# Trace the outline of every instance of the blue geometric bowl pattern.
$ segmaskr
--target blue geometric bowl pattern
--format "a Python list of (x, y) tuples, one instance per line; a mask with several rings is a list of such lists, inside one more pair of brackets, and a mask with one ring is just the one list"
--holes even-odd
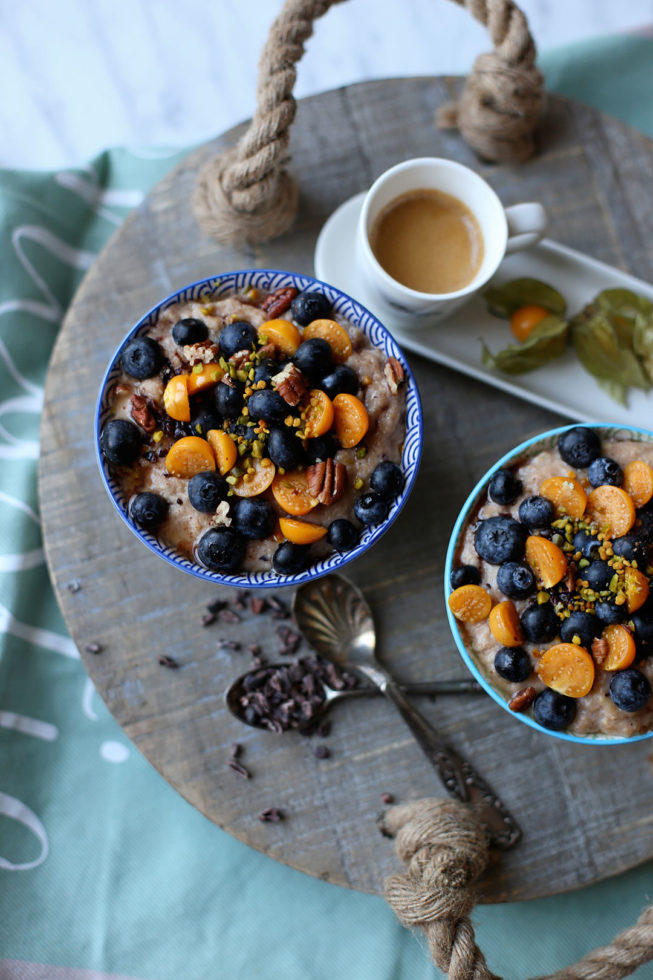
[[(130, 330), (114, 354), (101, 385), (95, 416), (95, 445), (97, 461), (106, 490), (120, 516), (134, 534), (153, 552), (177, 568), (202, 579), (224, 585), (252, 588), (274, 588), (282, 586), (294, 586), (339, 570), (366, 552), (388, 529), (396, 519), (410, 493), (418, 471), (423, 440), (423, 423), (420, 399), (412, 373), (401, 350), (388, 330), (365, 308), (352, 298), (331, 286), (312, 277), (278, 270), (252, 269), (227, 273), (195, 282), (173, 293), (152, 309)], [(210, 296), (214, 298), (251, 287), (267, 291), (293, 286), (300, 291), (315, 290), (324, 293), (332, 304), (334, 311), (361, 329), (373, 345), (400, 362), (405, 371), (406, 429), (401, 465), (405, 480), (403, 492), (393, 502), (387, 517), (379, 526), (363, 529), (358, 545), (349, 552), (333, 554), (317, 562), (301, 574), (281, 575), (273, 571), (224, 574), (211, 571), (181, 556), (171, 548), (163, 546), (152, 533), (139, 527), (130, 519), (121, 489), (100, 449), (99, 437), (103, 426), (111, 414), (111, 390), (121, 373), (120, 359), (124, 348), (133, 339), (150, 329), (163, 311), (173, 304), (191, 301)]]
[[(576, 426), (567, 425), (542, 433), (521, 444), (506, 454), (494, 464), (474, 487), (462, 508), (453, 529), (450, 539), (445, 562), (444, 583), (446, 607), (450, 628), (459, 651), (468, 668), (489, 695), (514, 718), (540, 732), (566, 741), (596, 745), (611, 745), (634, 742), (653, 737), (653, 731), (629, 737), (612, 736), (601, 733), (578, 735), (550, 730), (540, 725), (528, 715), (510, 710), (507, 701), (492, 685), (473, 649), (468, 648), (460, 632), (458, 623), (448, 605), (448, 599), (451, 592), (450, 578), (455, 558), (466, 530), (468, 519), (486, 495), (489, 482), (497, 470), (531, 458), (543, 451), (555, 449), (560, 433)], [(605, 424), (590, 424), (585, 426), (597, 430), (603, 439), (616, 440), (628, 439), (636, 442), (653, 443), (653, 432), (634, 427)]]

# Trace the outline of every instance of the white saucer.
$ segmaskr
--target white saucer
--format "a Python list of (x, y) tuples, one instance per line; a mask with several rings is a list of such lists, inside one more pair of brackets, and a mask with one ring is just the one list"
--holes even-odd
[[(630, 389), (627, 407), (621, 406), (607, 395), (582, 367), (571, 349), (548, 365), (526, 374), (506, 376), (493, 371), (481, 364), (482, 342), (494, 353), (514, 342), (507, 322), (490, 315), (482, 297), (476, 296), (467, 305), (430, 327), (419, 326), (409, 331), (392, 322), (392, 317), (378, 317), (405, 348), (574, 420), (653, 427), (653, 396), (637, 389)], [(569, 315), (573, 315), (602, 290), (617, 287), (629, 289), (653, 301), (653, 286), (577, 251), (545, 238), (533, 248), (512, 254), (504, 260), (494, 278), (495, 283), (521, 277), (538, 278), (557, 288), (567, 300)], [(376, 315), (373, 299), (369, 297), (357, 274), (356, 257), (357, 223), (365, 193), (359, 193), (339, 206), (328, 219), (318, 236), (314, 257), (315, 276), (350, 295)]]

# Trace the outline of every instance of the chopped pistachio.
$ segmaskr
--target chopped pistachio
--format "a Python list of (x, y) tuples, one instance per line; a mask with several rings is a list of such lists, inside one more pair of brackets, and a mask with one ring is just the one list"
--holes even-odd
[(157, 430), (155, 431), (154, 431), (152, 436), (152, 440), (156, 443), (160, 442), (163, 437), (163, 431), (161, 430)]
[(354, 485), (355, 490), (359, 490), (363, 487), (364, 483), (363, 478), (359, 477), (355, 480)]

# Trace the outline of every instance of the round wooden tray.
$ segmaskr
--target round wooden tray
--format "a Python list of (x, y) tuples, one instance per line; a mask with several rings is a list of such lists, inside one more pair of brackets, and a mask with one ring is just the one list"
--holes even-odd
[[(246, 252), (219, 248), (197, 231), (189, 204), (198, 166), (241, 134), (241, 127), (192, 153), (123, 224), (86, 276), (64, 322), (49, 369), (43, 414), (40, 494), (45, 543), (52, 579), (67, 625), (98, 690), (123, 730), (173, 787), (220, 827), (266, 854), (310, 874), (363, 891), (381, 892), (384, 878), (399, 867), (392, 843), (380, 836), (375, 823), (385, 791), (401, 802), (443, 793), (439, 781), (393, 708), (378, 697), (334, 708), (327, 760), (315, 758), (316, 741), (293, 733), (279, 736), (242, 727), (226, 710), (223, 693), (231, 680), (252, 664), (249, 652), (227, 653), (217, 642), (223, 637), (259, 644), (270, 661), (277, 659), (279, 620), (244, 613), (241, 624), (200, 624), (208, 602), (233, 595), (172, 569), (139, 544), (115, 514), (97, 474), (92, 441), (94, 406), (103, 370), (123, 334), (151, 305), (180, 285), (221, 271), (254, 266), (310, 272), (316, 235), (329, 214), (345, 199), (368, 186), (381, 171), (405, 157), (447, 155), (480, 170), (507, 204), (539, 199), (549, 212), (551, 237), (649, 280), (653, 279), (653, 143), (598, 111), (551, 96), (540, 130), (540, 153), (522, 166), (482, 165), (456, 134), (434, 128), (435, 109), (455, 93), (460, 80), (425, 78), (363, 83), (302, 101), (292, 132), (292, 167), (300, 186), (300, 214), (290, 234)], [(651, 743), (593, 748), (564, 743), (526, 728), (484, 695), (420, 700), (422, 708), (449, 741), (472, 760), (523, 825), (524, 840), (484, 877), (484, 900), (495, 902), (544, 896), (595, 882), (653, 856), (650, 803)], [(446, 620), (442, 576), (448, 536), (469, 489), (494, 460), (523, 439), (564, 419), (415, 356), (411, 360), (424, 402), (426, 427), (423, 463), (414, 491), (401, 519), (367, 557), (351, 566), (350, 576), (365, 591), (377, 619), (381, 653), (397, 677), (407, 682), (464, 675)], [(226, 766), (232, 741), (240, 741), (251, 779), (243, 780)], [(274, 805), (286, 814), (283, 823), (261, 823), (256, 815)], [(170, 671), (157, 662), (160, 654), (173, 654), (181, 668)], [(90, 641), (103, 645), (100, 656), (83, 652)]]

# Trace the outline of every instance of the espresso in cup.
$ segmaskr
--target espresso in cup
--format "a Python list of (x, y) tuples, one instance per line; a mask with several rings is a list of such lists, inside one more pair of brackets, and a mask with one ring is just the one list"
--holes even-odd
[(484, 240), (479, 223), (469, 207), (455, 196), (433, 188), (419, 188), (402, 194), (390, 202), (380, 213), (373, 224), (369, 238), (373, 254), (380, 265), (390, 276), (405, 287), (427, 294), (446, 294), (464, 288), (478, 274), (484, 255)]

